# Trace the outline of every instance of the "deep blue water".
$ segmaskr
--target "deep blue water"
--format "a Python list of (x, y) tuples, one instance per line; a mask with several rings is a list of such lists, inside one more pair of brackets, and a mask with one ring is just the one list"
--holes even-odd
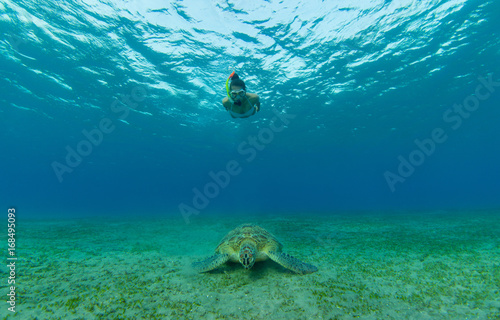
[[(194, 207), (195, 189), (212, 197), (206, 201), (198, 200), (199, 212), (323, 212), (369, 210), (459, 210), (500, 208), (500, 128), (500, 3), (496, 1), (343, 1), (259, 1), (250, 4), (244, 1), (17, 1), (1, 0), (0, 5), (0, 106), (0, 198), (3, 208), (14, 206), (20, 216), (69, 216), (115, 214), (179, 214), (179, 204)], [(259, 94), (262, 105), (260, 113), (247, 119), (232, 119), (221, 106), (226, 78), (234, 69), (246, 83), (248, 91)], [(224, 188), (216, 186), (210, 173), (227, 169), (228, 164), (234, 172)], [(256, 136), (259, 144), (250, 144)]]

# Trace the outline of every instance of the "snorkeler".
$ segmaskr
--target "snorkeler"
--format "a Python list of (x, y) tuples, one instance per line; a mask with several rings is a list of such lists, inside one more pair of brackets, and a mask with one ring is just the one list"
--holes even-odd
[[(226, 90), (228, 96), (223, 99), (222, 103), (225, 108), (230, 114), (234, 118), (246, 118), (254, 114), (260, 110), (260, 105), (259, 96), (256, 94), (246, 92), (245, 84), (238, 76), (234, 71), (228, 78), (226, 82)], [(231, 83), (229, 84), (230, 79)]]

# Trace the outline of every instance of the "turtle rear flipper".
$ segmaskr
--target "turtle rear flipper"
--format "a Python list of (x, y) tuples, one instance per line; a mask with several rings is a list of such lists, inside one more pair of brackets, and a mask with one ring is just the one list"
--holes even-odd
[(202, 261), (196, 262), (192, 264), (193, 268), (198, 272), (205, 272), (216, 269), (217, 268), (229, 260), (229, 255), (227, 254), (216, 254)]
[(276, 262), (282, 266), (293, 271), (297, 273), (303, 274), (312, 273), (318, 271), (317, 267), (314, 266), (301, 261), (298, 259), (292, 256), (282, 252), (269, 251), (268, 254), (269, 258)]

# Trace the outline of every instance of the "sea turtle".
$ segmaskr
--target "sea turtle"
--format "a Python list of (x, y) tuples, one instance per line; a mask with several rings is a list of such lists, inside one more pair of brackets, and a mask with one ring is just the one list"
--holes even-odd
[(256, 261), (262, 261), (269, 258), (284, 267), (298, 273), (303, 274), (315, 272), (318, 270), (315, 266), (305, 263), (285, 253), (281, 252), (282, 244), (270, 233), (264, 229), (256, 225), (248, 224), (243, 224), (228, 233), (221, 241), (215, 250), (216, 254), (202, 261), (193, 263), (193, 268), (199, 272), (206, 272), (217, 268), (228, 261), (236, 262), (240, 262), (246, 269), (250, 269)]

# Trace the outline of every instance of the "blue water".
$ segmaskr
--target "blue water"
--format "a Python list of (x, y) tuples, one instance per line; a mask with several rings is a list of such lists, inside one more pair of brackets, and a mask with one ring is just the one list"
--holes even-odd
[[(26, 216), (51, 216), (164, 214), (181, 216), (180, 206), (198, 214), (214, 212), (301, 212), (494, 209), (500, 206), (499, 102), (500, 98), (500, 3), (496, 1), (343, 1), (262, 1), (251, 3), (240, 1), (18, 1), (0, 1), (0, 152), (0, 203)], [(225, 95), (225, 80), (234, 69), (246, 83), (248, 91), (260, 95), (262, 111), (248, 119), (232, 119), (220, 104)], [(234, 175), (219, 173), (225, 179), (217, 185), (210, 173), (226, 170), (229, 164)], [(255, 136), (259, 144), (249, 144)], [(197, 190), (204, 195), (196, 200)]]

